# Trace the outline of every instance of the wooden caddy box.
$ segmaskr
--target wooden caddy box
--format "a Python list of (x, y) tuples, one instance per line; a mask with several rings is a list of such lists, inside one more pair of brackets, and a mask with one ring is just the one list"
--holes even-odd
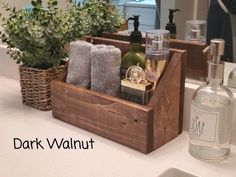
[[(51, 86), (52, 108), (52, 113), (55, 118), (102, 136), (144, 153), (148, 153), (165, 144), (176, 137), (182, 130), (183, 107), (184, 87), (184, 77), (185, 79), (184, 67), (186, 56), (186, 51), (171, 49), (171, 59), (157, 86), (151, 99), (147, 106), (143, 106), (138, 104), (89, 90), (81, 88), (65, 83), (65, 78), (52, 81)], [(121, 50), (127, 50), (128, 45), (122, 45)], [(112, 41), (114, 46), (121, 45), (116, 41)], [(105, 44), (110, 44), (112, 43), (102, 41)]]

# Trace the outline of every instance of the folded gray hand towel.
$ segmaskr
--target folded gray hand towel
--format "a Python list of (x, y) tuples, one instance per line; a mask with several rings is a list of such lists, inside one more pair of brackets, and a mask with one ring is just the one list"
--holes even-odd
[(97, 45), (92, 48), (91, 53), (91, 90), (106, 93), (106, 94), (119, 97), (120, 95), (120, 71), (121, 57), (121, 53), (120, 49), (116, 48), (113, 46), (99, 45)]
[(70, 45), (69, 64), (68, 68), (68, 72), (66, 82), (77, 86), (86, 88), (90, 88), (91, 82), (91, 49), (93, 46), (94, 45), (85, 41), (77, 41), (75, 42), (71, 42)]

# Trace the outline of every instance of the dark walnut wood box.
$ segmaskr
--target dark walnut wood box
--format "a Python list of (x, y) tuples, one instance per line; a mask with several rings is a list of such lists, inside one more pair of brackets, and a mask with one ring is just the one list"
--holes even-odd
[[(171, 49), (170, 61), (158, 84), (150, 101), (146, 107), (138, 104), (89, 90), (81, 88), (65, 83), (65, 77), (58, 80), (51, 81), (52, 113), (55, 118), (102, 136), (144, 153), (148, 153), (160, 147), (176, 137), (181, 133), (182, 129), (183, 111), (184, 89), (185, 72), (184, 71), (185, 66), (186, 52), (182, 50)], [(111, 44), (121, 49), (123, 54), (129, 49), (129, 44), (114, 40), (99, 38), (93, 38), (91, 42), (96, 43)]]

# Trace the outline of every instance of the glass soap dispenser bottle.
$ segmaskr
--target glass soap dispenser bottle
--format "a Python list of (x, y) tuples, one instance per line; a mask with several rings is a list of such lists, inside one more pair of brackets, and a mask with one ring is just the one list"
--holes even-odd
[(193, 96), (191, 105), (190, 122), (190, 138), (189, 151), (192, 156), (203, 160), (207, 160), (211, 161), (224, 159), (228, 154), (230, 150), (231, 138), (231, 129), (233, 113), (233, 95), (231, 91), (222, 85), (223, 82), (224, 64), (220, 59), (224, 53), (224, 49), (225, 41), (221, 39), (212, 39), (210, 45), (203, 52), (211, 50), (212, 60), (208, 64), (208, 76), (206, 85), (199, 87), (195, 92)]
[(170, 32), (166, 30), (150, 30), (146, 32), (146, 42), (145, 61), (145, 71), (148, 82), (152, 83), (153, 85), (153, 90), (155, 89), (160, 78), (162, 74), (166, 68), (169, 62), (169, 50)]
[(206, 36), (207, 26), (207, 22), (204, 20), (188, 20), (187, 22), (186, 20), (185, 31), (185, 40), (188, 41), (200, 43), (206, 43)]
[(131, 32), (130, 39), (130, 48), (129, 52), (124, 55), (121, 62), (121, 79), (125, 79), (126, 72), (131, 66), (136, 65), (140, 66), (143, 70), (145, 67), (145, 56), (143, 52), (142, 51), (142, 34), (139, 30), (139, 17), (138, 15), (134, 15), (134, 16), (129, 18), (127, 21), (132, 20), (134, 21), (134, 31)]

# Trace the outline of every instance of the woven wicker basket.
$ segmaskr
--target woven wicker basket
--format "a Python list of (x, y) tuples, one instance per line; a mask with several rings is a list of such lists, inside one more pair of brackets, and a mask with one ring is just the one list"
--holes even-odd
[(19, 66), (20, 80), (22, 99), (23, 104), (33, 107), (40, 110), (46, 111), (51, 110), (51, 99), (50, 88), (50, 84), (52, 80), (62, 76), (65, 73), (66, 69), (66, 65), (63, 65), (56, 69), (52, 69), (52, 68), (46, 70), (40, 69), (31, 68), (22, 66)]

